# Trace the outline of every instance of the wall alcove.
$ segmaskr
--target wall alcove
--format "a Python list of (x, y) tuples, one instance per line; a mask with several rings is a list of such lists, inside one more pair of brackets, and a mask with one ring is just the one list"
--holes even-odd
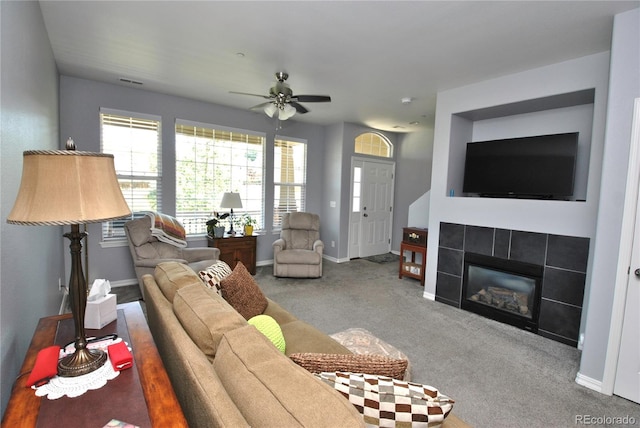
[(470, 142), (572, 132), (579, 132), (578, 149), (575, 174), (574, 191), (571, 201), (580, 202), (586, 201), (589, 170), (594, 108), (595, 88), (582, 90), (467, 111), (452, 114), (451, 121), (449, 152), (449, 163), (446, 192), (448, 196), (463, 197), (476, 196), (463, 194), (463, 186), (466, 144)]

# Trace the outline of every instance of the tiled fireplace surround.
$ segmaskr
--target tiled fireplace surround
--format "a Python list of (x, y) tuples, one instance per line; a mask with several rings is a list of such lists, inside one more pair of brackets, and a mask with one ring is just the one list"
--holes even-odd
[(449, 223), (440, 223), (436, 291), (436, 300), (460, 308), (462, 289), (464, 254), (470, 252), (511, 260), (516, 260), (544, 266), (539, 321), (539, 335), (573, 346), (577, 346), (579, 333), (589, 249), (589, 238), (583, 238), (540, 233)]

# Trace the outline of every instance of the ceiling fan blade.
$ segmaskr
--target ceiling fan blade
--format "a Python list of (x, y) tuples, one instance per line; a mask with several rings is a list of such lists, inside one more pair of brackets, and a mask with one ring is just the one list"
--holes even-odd
[(331, 102), (331, 98), (330, 96), (322, 95), (296, 95), (291, 97), (294, 99), (297, 101), (302, 102)]
[(229, 93), (236, 94), (253, 96), (260, 97), (266, 99), (271, 99), (272, 97), (268, 95), (263, 95), (248, 93), (243, 92), (229, 91)]
[(268, 105), (273, 103), (270, 101), (268, 102), (262, 103), (249, 108), (251, 110), (259, 110), (263, 109)]
[(291, 105), (296, 109), (297, 113), (302, 114), (307, 113), (309, 110), (302, 105), (294, 101), (291, 101), (290, 104)]

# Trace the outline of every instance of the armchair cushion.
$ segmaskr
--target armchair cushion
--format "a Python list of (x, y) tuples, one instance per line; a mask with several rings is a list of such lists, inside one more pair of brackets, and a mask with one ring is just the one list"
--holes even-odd
[(321, 255), (314, 251), (308, 250), (293, 249), (282, 251), (276, 254), (276, 258), (278, 263), (287, 264), (319, 264), (321, 260)]
[(143, 217), (126, 223), (125, 227), (127, 230), (129, 239), (136, 248), (147, 242), (156, 241), (156, 239), (152, 237), (150, 229), (151, 225), (149, 217), (145, 216)]

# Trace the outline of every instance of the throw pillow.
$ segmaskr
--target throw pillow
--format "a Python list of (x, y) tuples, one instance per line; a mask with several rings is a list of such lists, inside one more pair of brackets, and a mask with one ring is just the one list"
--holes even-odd
[(382, 427), (410, 426), (416, 428), (429, 428), (440, 427), (452, 409), (454, 401), (445, 395), (440, 394), (438, 390), (430, 386), (410, 382), (406, 382), (383, 376), (342, 372), (325, 372), (314, 376), (333, 387), (349, 400), (363, 416), (366, 424)]
[(255, 316), (263, 313), (269, 303), (266, 298), (255, 281), (242, 262), (238, 261), (232, 273), (221, 281), (220, 285), (222, 292), (222, 297), (247, 320)]
[(330, 372), (347, 372), (364, 373), (376, 375), (386, 376), (397, 379), (403, 379), (408, 364), (408, 360), (395, 359), (379, 355), (332, 354), (312, 353), (294, 353), (289, 356), (295, 363), (313, 373)]
[(206, 286), (216, 291), (220, 296), (221, 294), (220, 281), (225, 278), (232, 273), (232, 271), (228, 264), (221, 260), (217, 260), (215, 263), (203, 270), (199, 271), (199, 275), (202, 280)]
[(254, 326), (266, 337), (283, 353), (285, 352), (286, 345), (284, 337), (281, 329), (277, 322), (270, 316), (262, 314), (253, 317), (247, 321), (249, 324)]

